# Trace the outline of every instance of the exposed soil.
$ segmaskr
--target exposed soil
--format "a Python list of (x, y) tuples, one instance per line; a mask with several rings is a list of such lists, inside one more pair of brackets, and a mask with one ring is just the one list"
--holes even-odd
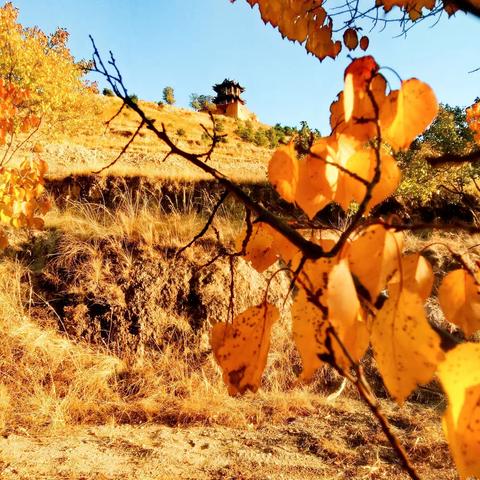
[[(54, 250), (45, 257), (46, 264), (33, 277), (33, 285), (37, 295), (49, 303), (48, 309), (43, 301), (37, 302), (31, 311), (40, 321), (44, 318), (57, 319), (56, 327), (73, 338), (104, 346), (121, 357), (139, 357), (147, 350), (160, 351), (172, 342), (182, 348), (187, 340), (190, 344), (205, 341), (205, 348), (194, 348), (198, 354), (208, 354), (210, 347), (202, 336), (216, 322), (229, 320), (230, 308), (236, 314), (263, 300), (270, 274), (261, 275), (241, 258), (235, 258), (233, 264), (233, 285), (229, 260), (221, 257), (209, 266), (203, 266), (217, 254), (211, 247), (194, 246), (183, 255), (176, 256), (174, 250), (145, 248), (139, 243), (115, 242), (108, 238), (93, 242), (80, 242), (74, 256), (69, 260)], [(289, 279), (285, 273), (279, 273), (271, 280), (269, 286), (269, 300), (282, 307), (289, 288)], [(75, 242), (71, 237), (57, 239), (57, 248), (61, 248), (61, 242)], [(97, 265), (98, 274), (92, 273), (92, 263)], [(234, 294), (233, 303), (229, 303), (231, 288)], [(56, 316), (50, 315), (53, 307)]]

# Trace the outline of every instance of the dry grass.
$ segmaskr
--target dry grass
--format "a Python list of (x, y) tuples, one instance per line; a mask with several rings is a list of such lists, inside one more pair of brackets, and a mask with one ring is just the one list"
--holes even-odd
[[(3, 334), (0, 346), (0, 368), (2, 372), (0, 387), (0, 429), (5, 432), (17, 431), (21, 428), (33, 432), (46, 428), (61, 429), (69, 425), (89, 423), (134, 423), (154, 420), (177, 424), (217, 424), (243, 426), (281, 419), (300, 411), (314, 411), (319, 402), (308, 389), (298, 389), (285, 397), (286, 389), (291, 386), (294, 376), (286, 350), (292, 352), (287, 323), (279, 324), (274, 333), (271, 359), (264, 386), (264, 393), (239, 400), (231, 398), (226, 394), (219, 370), (210, 355), (205, 359), (206, 331), (200, 335), (194, 332), (185, 318), (161, 315), (153, 321), (160, 333), (175, 327), (175, 341), (163, 347), (161, 352), (121, 359), (100, 346), (95, 347), (61, 334), (47, 325), (56, 324), (56, 318), (42, 319), (41, 325), (30, 318), (27, 299), (37, 294), (25, 283), (28, 273), (21, 263), (5, 260), (0, 265), (0, 328)], [(70, 236), (60, 247), (62, 265), (76, 271), (78, 285), (85, 289), (88, 282), (93, 289), (98, 288), (105, 274), (94, 239), (89, 242)]]
[[(70, 201), (64, 210), (55, 209), (47, 217), (47, 231), (26, 247), (46, 258), (29, 258), (28, 263), (5, 259), (0, 264), (0, 329), (3, 334), (0, 346), (0, 431), (13, 440), (2, 446), (5, 460), (27, 476), (55, 478), (63, 456), (54, 449), (68, 450), (70, 468), (62, 465), (62, 478), (115, 478), (108, 473), (112, 465), (105, 456), (98, 465), (89, 463), (87, 457), (97, 457), (107, 446), (109, 455), (121, 462), (124, 478), (134, 478), (140, 468), (133, 452), (144, 452), (151, 436), (167, 435), (167, 446), (152, 447), (152, 460), (145, 463), (145, 478), (165, 478), (180, 448), (208, 440), (212, 446), (202, 474), (179, 466), (175, 478), (225, 478), (225, 465), (217, 460), (212, 448), (230, 458), (229, 469), (241, 478), (332, 478), (342, 472), (343, 478), (405, 478), (379, 427), (351, 389), (333, 405), (326, 403), (323, 393), (330, 393), (339, 380), (329, 371), (321, 372), (314, 384), (307, 387), (295, 384), (298, 357), (292, 345), (288, 318), (284, 317), (274, 328), (271, 351), (262, 388), (256, 395), (234, 398), (228, 397), (218, 368), (209, 352), (207, 328), (193, 331), (188, 317), (176, 314), (162, 306), (152, 312), (148, 322), (154, 324), (159, 338), (170, 339), (134, 355), (117, 355), (106, 344), (91, 345), (68, 333), (60, 334), (57, 327), (62, 322), (43, 301), (32, 269), (35, 262), (46, 263), (42, 272), (53, 277), (67, 274), (70, 289), (65, 295), (92, 293), (97, 299), (123, 302), (119, 284), (153, 265), (157, 266), (159, 276), (182, 276), (171, 261), (162, 257), (165, 249), (185, 244), (203, 224), (205, 218), (193, 210), (183, 213), (170, 207), (168, 214), (158, 206), (137, 203), (126, 196), (113, 211), (97, 205)], [(438, 410), (432, 406), (409, 404), (401, 411), (385, 400), (383, 406), (425, 479), (454, 478), (446, 445), (442, 437)], [(251, 301), (250, 290), (262, 292), (264, 287), (248, 268), (236, 301), (240, 304)], [(224, 232), (230, 223), (228, 237), (238, 230), (238, 213), (225, 208), (221, 213), (219, 226)], [(171, 433), (159, 433), (158, 424), (185, 426), (186, 437), (175, 440)], [(70, 430), (87, 424), (108, 425), (97, 430), (81, 431), (68, 440)], [(201, 246), (188, 252), (187, 256), (191, 261), (209, 253), (209, 246)], [(44, 443), (54, 445), (46, 451), (34, 439), (45, 432), (49, 435)], [(218, 285), (208, 285), (212, 298), (226, 285), (222, 279)], [(252, 452), (249, 461), (236, 454), (240, 450)], [(20, 236), (17, 240), (18, 258), (23, 258)], [(147, 430), (135, 430), (140, 423), (149, 423)], [(414, 248), (421, 240), (412, 237), (408, 241)], [(5, 479), (15, 478), (6, 467)], [(30, 451), (40, 452), (31, 457), (24, 453)], [(234, 448), (221, 446), (236, 442)], [(36, 309), (43, 304), (41, 317)]]
[[(122, 112), (107, 128), (100, 123), (112, 117), (121, 105), (119, 98), (99, 97), (103, 112), (100, 118), (96, 119), (95, 127), (92, 131), (78, 130), (73, 134), (58, 134), (55, 138), (39, 135), (33, 140), (43, 146), (42, 157), (49, 163), (49, 177), (60, 178), (68, 175), (87, 174), (100, 170), (107, 165), (117, 156), (136, 130), (139, 123), (136, 113), (126, 108)], [(143, 129), (124, 155), (107, 173), (120, 176), (133, 176), (137, 175), (184, 180), (199, 180), (207, 178), (204, 172), (192, 166), (185, 160), (176, 156), (169, 157), (167, 161), (163, 162), (168, 149), (149, 130)], [(264, 181), (266, 177), (266, 167), (273, 151), (244, 142), (235, 134), (236, 123), (234, 119), (222, 116), (216, 116), (218, 122), (222, 123), (223, 133), (227, 135), (226, 143), (218, 144), (210, 161), (211, 165), (238, 182), (249, 182)], [(184, 150), (195, 153), (201, 153), (208, 150), (210, 141), (205, 135), (201, 125), (211, 130), (211, 121), (208, 114), (169, 106), (159, 108), (156, 104), (141, 101), (140, 104), (149, 118), (155, 119), (158, 125), (164, 124), (172, 139)], [(16, 156), (13, 163), (21, 161), (24, 155), (29, 153), (30, 144)]]
[[(203, 228), (216, 201), (205, 192), (203, 206), (201, 210), (194, 204), (191, 196), (182, 199), (181, 205), (176, 204), (168, 197), (165, 205), (145, 201), (128, 193), (123, 194), (118, 200), (115, 209), (110, 209), (99, 203), (88, 203), (69, 199), (65, 209), (54, 206), (45, 218), (46, 227), (67, 233), (72, 232), (79, 238), (113, 238), (125, 240), (131, 242), (139, 242), (146, 247), (169, 247), (178, 248), (186, 244)], [(213, 225), (221, 234), (222, 239), (227, 242), (236, 237), (240, 230), (243, 219), (243, 210), (231, 201), (220, 208), (215, 218)], [(214, 239), (214, 234), (211, 228), (204, 239)]]

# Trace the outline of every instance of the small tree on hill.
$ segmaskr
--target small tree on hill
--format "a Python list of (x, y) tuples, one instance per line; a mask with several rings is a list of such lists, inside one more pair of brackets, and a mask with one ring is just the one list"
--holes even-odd
[(163, 90), (163, 101), (169, 105), (174, 105), (175, 103), (174, 91), (173, 87), (169, 86), (166, 86)]
[(205, 95), (199, 95), (195, 93), (190, 94), (190, 105), (193, 109), (197, 111), (208, 110), (214, 106), (213, 100), (213, 96)]

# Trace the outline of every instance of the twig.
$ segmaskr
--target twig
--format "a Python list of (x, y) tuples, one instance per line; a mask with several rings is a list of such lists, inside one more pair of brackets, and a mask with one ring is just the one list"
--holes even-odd
[(95, 174), (99, 174), (101, 173), (105, 170), (111, 167), (125, 154), (129, 147), (133, 142), (145, 124), (144, 120), (142, 120), (134, 134), (132, 136), (115, 159), (110, 162), (110, 163), (99, 170), (93, 172), (91, 172)]
[(205, 234), (211, 225), (213, 221), (218, 210), (224, 202), (230, 193), (227, 190), (223, 192), (218, 201), (213, 208), (211, 213), (204, 226), (198, 234), (196, 234), (194, 238), (186, 245), (181, 248), (176, 252), (176, 256), (178, 256), (190, 247)]
[(480, 161), (480, 151), (478, 150), (465, 155), (450, 154), (446, 154), (438, 157), (428, 157), (425, 159), (430, 165), (435, 167), (443, 164), (450, 163), (474, 163)]
[(146, 126), (150, 130), (169, 147), (171, 153), (182, 157), (214, 178), (225, 188), (231, 192), (244, 206), (259, 216), (262, 220), (280, 233), (304, 253), (307, 258), (315, 259), (334, 256), (318, 245), (305, 239), (302, 235), (249, 196), (243, 189), (220, 172), (203, 161), (203, 157), (208, 157), (211, 148), (203, 154), (197, 154), (181, 150), (169, 137), (164, 124), (160, 130), (156, 127), (153, 120), (147, 117), (142, 108), (130, 99), (112, 55), (110, 63), (115, 69), (117, 76), (112, 76), (107, 70), (99, 54), (93, 39), (91, 39), (94, 50), (94, 68), (96, 72), (102, 74), (107, 80), (116, 94), (133, 110), (137, 113)]

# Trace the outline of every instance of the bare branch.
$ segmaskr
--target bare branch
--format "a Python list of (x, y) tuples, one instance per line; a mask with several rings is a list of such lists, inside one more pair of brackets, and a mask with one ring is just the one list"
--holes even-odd
[(178, 256), (194, 244), (198, 240), (205, 235), (212, 223), (219, 209), (229, 195), (229, 193), (227, 190), (223, 192), (218, 201), (213, 208), (211, 213), (204, 226), (201, 230), (188, 244), (181, 248), (176, 252), (176, 256)]
[(123, 148), (116, 158), (110, 162), (110, 163), (99, 170), (92, 172), (95, 174), (99, 174), (103, 172), (105, 170), (111, 167), (125, 154), (129, 147), (133, 142), (145, 124), (146, 123), (142, 120), (137, 129)]
[(480, 161), (480, 150), (477, 150), (465, 155), (450, 154), (446, 154), (438, 157), (427, 157), (425, 160), (432, 166), (436, 167), (443, 164), (450, 163), (474, 163)]

